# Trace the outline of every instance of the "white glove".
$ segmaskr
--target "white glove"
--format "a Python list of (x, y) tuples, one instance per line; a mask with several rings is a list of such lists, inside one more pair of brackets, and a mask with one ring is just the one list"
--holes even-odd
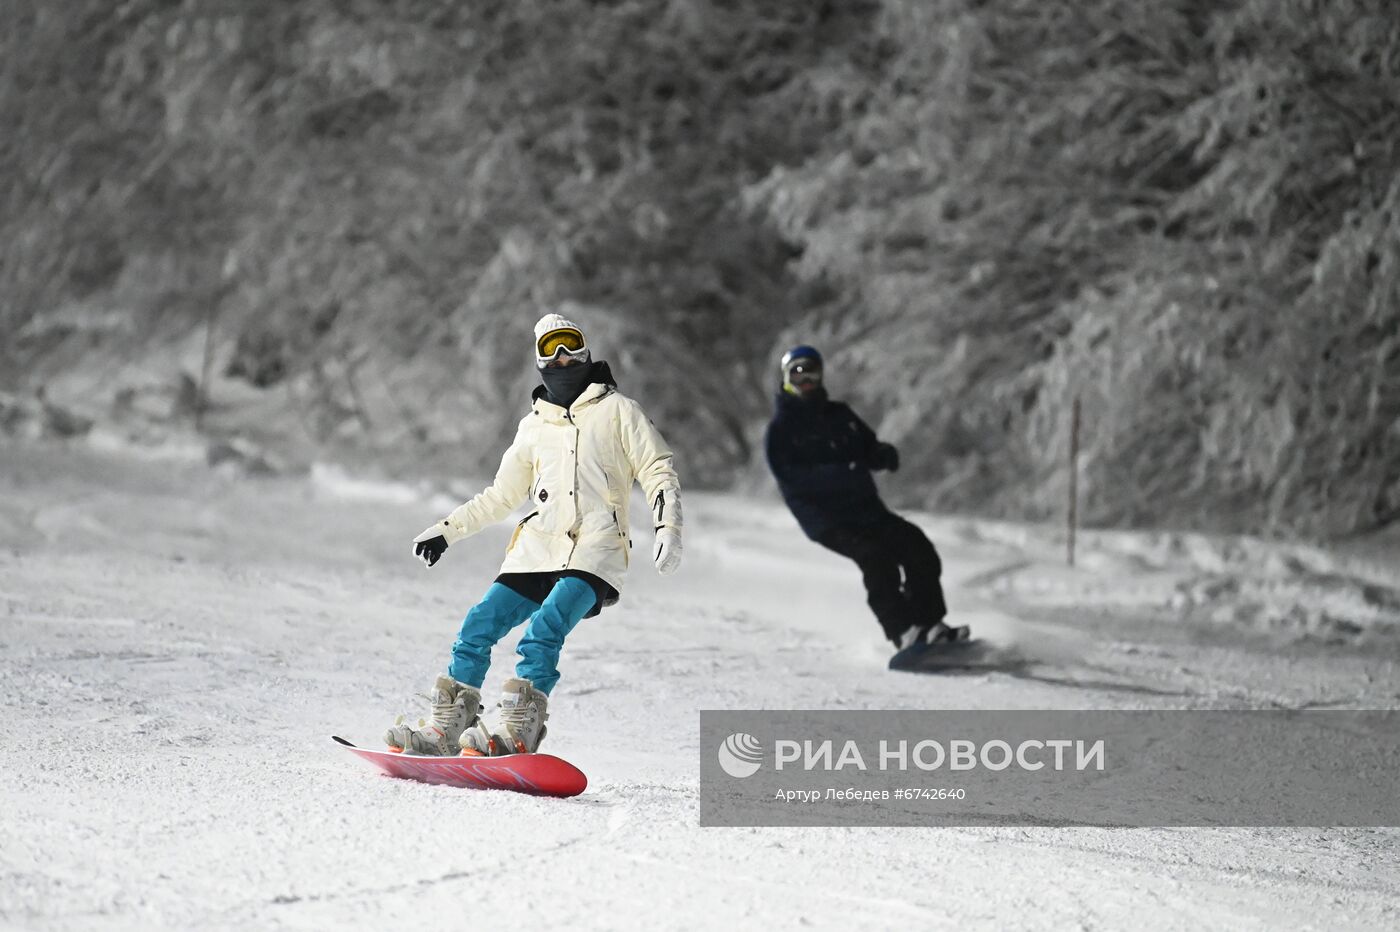
[(421, 560), (427, 568), (431, 568), (441, 557), (449, 545), (444, 534), (448, 529), (447, 521), (442, 521), (428, 528), (414, 538), (414, 555)]
[(658, 573), (663, 576), (667, 576), (675, 572), (680, 565), (682, 552), (681, 534), (678, 529), (671, 527), (661, 527), (655, 533), (655, 549), (653, 557)]

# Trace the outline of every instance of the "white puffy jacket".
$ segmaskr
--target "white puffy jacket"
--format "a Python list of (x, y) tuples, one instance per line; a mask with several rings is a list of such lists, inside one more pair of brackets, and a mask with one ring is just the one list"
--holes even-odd
[(619, 591), (630, 559), (629, 504), (632, 482), (640, 482), (650, 507), (653, 528), (682, 528), (678, 480), (670, 448), (637, 403), (609, 385), (594, 382), (566, 410), (537, 393), (530, 412), (520, 422), (514, 440), (505, 453), (492, 485), (453, 511), (441, 523), (449, 546), (504, 518), (529, 497), (534, 509), (516, 525), (501, 572), (534, 572), (573, 569), (595, 574)]

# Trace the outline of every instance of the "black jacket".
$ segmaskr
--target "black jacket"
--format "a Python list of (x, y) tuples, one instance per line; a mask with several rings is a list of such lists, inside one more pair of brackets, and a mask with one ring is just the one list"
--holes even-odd
[(878, 443), (875, 433), (845, 403), (829, 400), (822, 387), (813, 398), (803, 399), (784, 393), (778, 394), (775, 412), (766, 432), (765, 447), (768, 462), (786, 502), (807, 536), (815, 541), (835, 527), (872, 523), (886, 513), (868, 465)]

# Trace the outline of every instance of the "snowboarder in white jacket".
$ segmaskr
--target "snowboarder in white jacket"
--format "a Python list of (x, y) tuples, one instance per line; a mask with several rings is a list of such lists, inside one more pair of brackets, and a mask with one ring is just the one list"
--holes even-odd
[[(534, 390), (531, 409), (522, 419), (491, 486), (415, 537), (414, 553), (430, 568), (450, 546), (505, 518), (526, 499), (532, 509), (515, 527), (499, 576), (463, 621), (446, 673), (437, 677), (432, 693), (432, 720), (413, 727), (401, 722), (387, 730), (386, 743), (395, 748), (431, 755), (490, 755), (535, 752), (546, 733), (547, 697), (559, 679), (557, 664), (564, 640), (578, 622), (617, 600), (630, 557), (630, 491), (634, 480), (643, 487), (655, 536), (652, 559), (660, 575), (672, 574), (680, 564), (682, 515), (672, 451), (636, 402), (618, 392), (607, 362), (593, 360), (582, 330), (572, 321), (551, 313), (535, 324), (536, 359), (543, 384)], [(524, 621), (515, 676), (504, 683), (498, 723), (490, 727), (481, 720), (481, 688), (494, 644)]]

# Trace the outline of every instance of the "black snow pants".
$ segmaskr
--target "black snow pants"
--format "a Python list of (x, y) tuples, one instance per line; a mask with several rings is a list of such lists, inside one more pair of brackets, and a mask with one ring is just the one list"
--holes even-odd
[(855, 561), (862, 572), (870, 606), (889, 640), (898, 645), (901, 634), (912, 626), (930, 626), (946, 617), (947, 609), (941, 584), (941, 561), (933, 544), (918, 526), (891, 512), (885, 512), (872, 522), (834, 527), (820, 536), (818, 543)]

